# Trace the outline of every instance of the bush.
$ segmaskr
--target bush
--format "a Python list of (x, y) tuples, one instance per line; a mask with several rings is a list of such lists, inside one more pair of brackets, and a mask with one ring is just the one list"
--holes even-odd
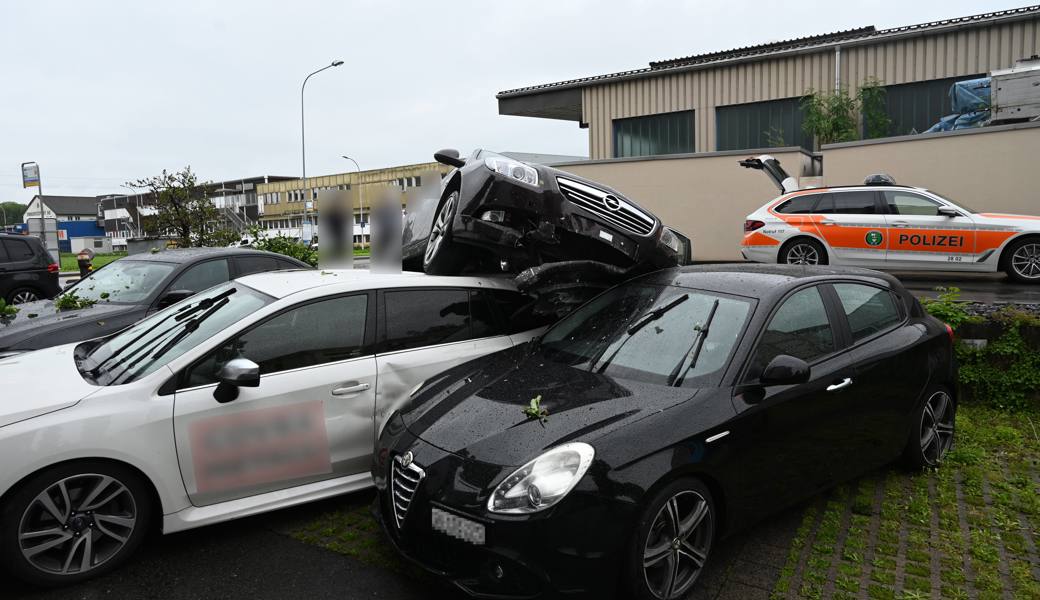
[(259, 228), (251, 228), (250, 235), (254, 240), (253, 247), (260, 250), (272, 252), (292, 257), (307, 263), (312, 266), (316, 267), (318, 263), (318, 253), (308, 246), (292, 238), (281, 235), (268, 237), (267, 232)]

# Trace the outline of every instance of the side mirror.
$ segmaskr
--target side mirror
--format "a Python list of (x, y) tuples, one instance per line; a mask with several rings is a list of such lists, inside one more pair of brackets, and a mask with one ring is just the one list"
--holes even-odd
[(465, 166), (466, 162), (460, 158), (459, 152), (454, 149), (443, 149), (436, 152), (434, 155), (435, 160), (440, 163), (459, 168)]
[(788, 355), (778, 355), (766, 366), (760, 378), (760, 384), (765, 385), (788, 385), (804, 383), (810, 379), (811, 368), (804, 360)]
[(955, 217), (962, 216), (960, 212), (956, 209), (951, 207), (945, 206), (941, 206), (937, 209), (938, 215), (948, 217)]
[(256, 363), (245, 358), (235, 358), (224, 364), (218, 375), (219, 383), (214, 392), (214, 398), (221, 403), (233, 401), (238, 397), (240, 387), (258, 387), (260, 383), (260, 368)]
[(183, 290), (171, 290), (161, 297), (157, 304), (157, 308), (162, 309), (195, 295), (195, 291), (182, 289)]

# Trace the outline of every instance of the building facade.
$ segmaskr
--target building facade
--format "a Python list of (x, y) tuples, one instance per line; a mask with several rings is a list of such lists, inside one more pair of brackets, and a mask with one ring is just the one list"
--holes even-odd
[(59, 252), (71, 252), (72, 239), (97, 237), (105, 235), (102, 229), (95, 221), (97, 206), (97, 198), (90, 196), (76, 196), (36, 195), (28, 204), (23, 219), (38, 223), (42, 204), (44, 220), (47, 231), (47, 243), (50, 248), (55, 240)]
[(892, 136), (922, 132), (950, 113), (949, 88), (953, 82), (985, 75), (1040, 53), (1040, 5), (883, 30), (869, 27), (681, 58), (651, 62), (647, 68), (503, 91), (497, 95), (500, 114), (571, 120), (588, 129), (589, 158), (602, 159), (796, 146), (813, 149), (813, 141), (803, 132), (801, 100), (808, 92), (844, 89), (853, 94), (870, 80), (885, 88), (884, 102)]

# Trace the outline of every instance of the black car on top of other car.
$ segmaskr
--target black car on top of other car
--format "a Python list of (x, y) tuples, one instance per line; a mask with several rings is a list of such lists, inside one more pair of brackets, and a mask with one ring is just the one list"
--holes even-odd
[(488, 598), (525, 598), (545, 595), (648, 598), (672, 600), (683, 597), (695, 584), (718, 538), (817, 492), (902, 456), (911, 466), (937, 466), (953, 442), (956, 369), (950, 328), (924, 312), (919, 304), (892, 276), (855, 268), (723, 265), (661, 270), (610, 289), (561, 320), (534, 342), (461, 365), (427, 381), (413, 393), (409, 405), (391, 417), (378, 442), (373, 474), (379, 493), (378, 510), (389, 537), (402, 553), (470, 595)]
[(28, 236), (9, 234), (0, 234), (0, 298), (8, 304), (20, 304), (54, 296), (60, 292), (59, 279), (60, 267), (38, 238)]
[(691, 260), (691, 240), (664, 225), (658, 217), (614, 189), (570, 173), (542, 165), (525, 163), (485, 150), (476, 150), (465, 160), (454, 150), (442, 150), (434, 155), (439, 162), (457, 167), (443, 178), (440, 198), (412, 207), (405, 217), (402, 255), (406, 268), (437, 274), (456, 274), (469, 270), (516, 273), (538, 267), (532, 276), (520, 278), (517, 283), (527, 291), (539, 291), (541, 277), (553, 278), (552, 291), (566, 290), (585, 299), (589, 290), (602, 290), (627, 278), (656, 269), (686, 264)]
[(30, 302), (19, 306), (19, 312), (12, 318), (0, 322), (0, 358), (19, 353), (108, 335), (129, 326), (147, 315), (220, 283), (255, 272), (310, 268), (306, 263), (287, 256), (247, 248), (190, 248), (138, 254), (122, 258), (105, 265), (66, 289), (62, 295), (74, 294), (76, 298), (95, 302), (92, 306), (75, 310), (58, 310), (53, 300)]

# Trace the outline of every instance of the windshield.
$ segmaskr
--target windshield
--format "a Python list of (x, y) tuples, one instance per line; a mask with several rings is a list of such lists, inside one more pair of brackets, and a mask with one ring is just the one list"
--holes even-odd
[(118, 385), (131, 382), (154, 371), (217, 334), (225, 328), (273, 301), (273, 298), (237, 282), (230, 282), (210, 289), (172, 306), (107, 339), (86, 353), (77, 352), (77, 366), (85, 379), (98, 385)]
[(103, 301), (132, 304), (144, 302), (175, 268), (174, 264), (170, 263), (133, 260), (117, 260), (92, 273), (70, 288), (69, 292), (74, 290), (78, 297), (99, 302)]
[(547, 358), (579, 368), (616, 377), (664, 385), (681, 385), (695, 387), (717, 385), (751, 310), (751, 301), (684, 288), (646, 284), (629, 284), (607, 291), (564, 318), (543, 336), (541, 346)]
[(980, 212), (958, 201), (954, 201), (946, 196), (943, 195), (931, 189), (925, 191), (927, 191), (933, 195), (938, 197), (971, 214), (975, 214)]

